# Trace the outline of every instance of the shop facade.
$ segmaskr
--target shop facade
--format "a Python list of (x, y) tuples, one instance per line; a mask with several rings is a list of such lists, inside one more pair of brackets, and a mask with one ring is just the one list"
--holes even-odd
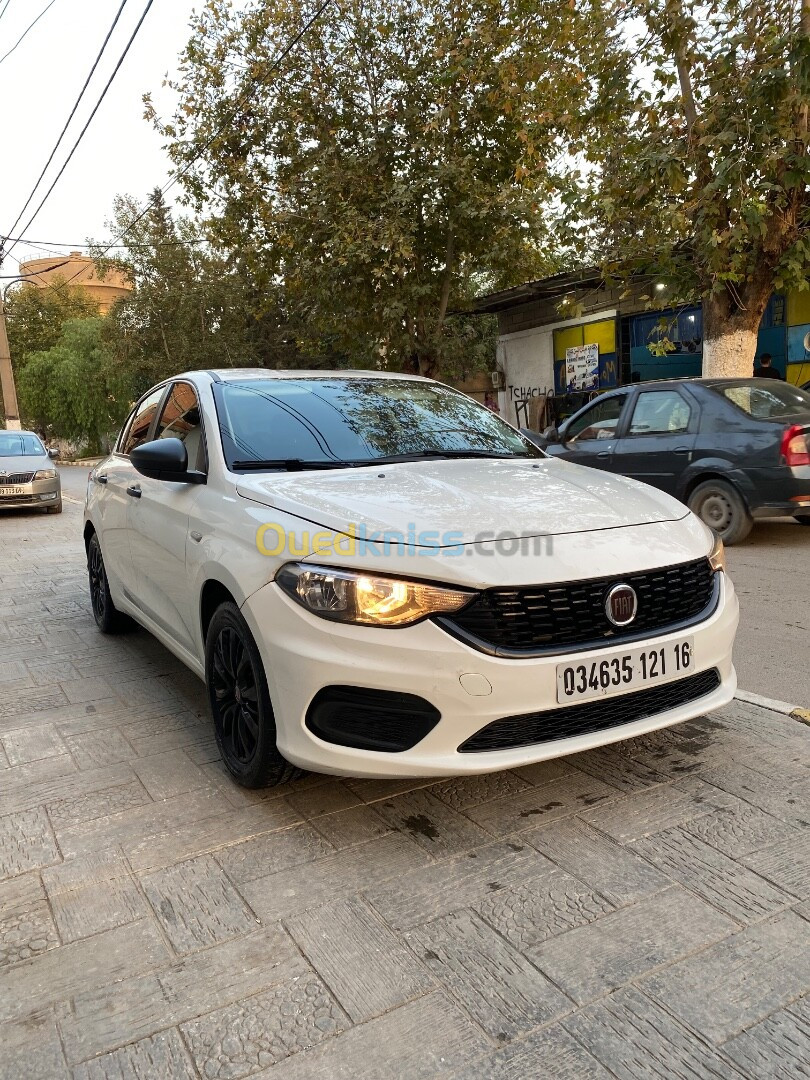
[[(703, 326), (701, 305), (668, 307), (662, 286), (652, 286), (659, 301), (654, 310), (642, 288), (628, 291), (607, 287), (597, 271), (559, 275), (479, 298), (475, 309), (498, 314), (497, 376), (501, 414), (511, 422), (538, 430), (575, 410), (593, 394), (628, 382), (700, 376), (703, 358)], [(810, 380), (810, 291), (773, 295), (761, 322), (756, 354), (770, 353), (773, 365), (788, 381), (799, 385)]]

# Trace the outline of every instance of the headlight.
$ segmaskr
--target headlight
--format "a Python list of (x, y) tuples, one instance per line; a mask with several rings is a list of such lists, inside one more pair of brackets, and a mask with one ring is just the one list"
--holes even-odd
[(454, 612), (465, 606), (476, 594), (472, 592), (395, 578), (301, 564), (287, 564), (277, 572), (276, 581), (285, 592), (309, 611), (323, 618), (339, 622), (387, 627), (406, 627), (433, 614)]
[(722, 541), (719, 537), (715, 536), (711, 551), (708, 556), (711, 567), (715, 571), (725, 571), (726, 567), (726, 560), (724, 546)]
[(57, 471), (52, 468), (50, 469), (45, 469), (37, 471), (34, 476), (34, 480), (54, 479), (57, 475)]

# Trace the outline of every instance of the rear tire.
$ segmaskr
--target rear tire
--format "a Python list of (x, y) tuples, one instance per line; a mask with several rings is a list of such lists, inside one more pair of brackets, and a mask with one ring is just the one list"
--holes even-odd
[(700, 483), (689, 496), (688, 506), (696, 515), (720, 537), (725, 545), (732, 545), (745, 539), (749, 534), (753, 526), (753, 520), (742, 497), (733, 485), (721, 479), (712, 479)]
[(89, 541), (87, 550), (89, 583), (91, 604), (95, 621), (100, 631), (106, 634), (116, 634), (129, 629), (133, 623), (127, 616), (116, 609), (111, 597), (100, 545), (97, 534), (93, 533)]
[(261, 656), (248, 626), (235, 603), (229, 601), (219, 605), (212, 618), (206, 636), (205, 661), (206, 683), (217, 742), (224, 764), (237, 783), (248, 788), (275, 786), (294, 779), (303, 771), (286, 761), (277, 749), (276, 725)]

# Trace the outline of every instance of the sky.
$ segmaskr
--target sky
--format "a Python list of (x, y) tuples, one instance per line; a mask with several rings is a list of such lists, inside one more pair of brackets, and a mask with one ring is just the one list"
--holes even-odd
[[(0, 271), (4, 275), (17, 273), (18, 260), (68, 250), (91, 239), (110, 238), (104, 224), (111, 216), (113, 198), (118, 193), (144, 198), (152, 188), (167, 181), (170, 164), (160, 137), (143, 117), (142, 94), (151, 92), (160, 116), (171, 115), (173, 95), (162, 83), (167, 74), (175, 75), (178, 57), (189, 36), (189, 19), (195, 7), (199, 10), (204, 0), (155, 0), (111, 88), (60, 181), (25, 236), (33, 241), (46, 241), (47, 252), (19, 243)], [(6, 235), (25, 202), (56, 141), (118, 9), (121, 0), (56, 0), (12, 54), (0, 63), (0, 234)], [(24, 225), (60, 167), (95, 104), (145, 6), (146, 0), (129, 0), (78, 111), (35, 200), (20, 223)], [(48, 4), (50, 0), (10, 0), (0, 20), (0, 57), (7, 53), (27, 27)], [(7, 0), (0, 0), (1, 13)]]

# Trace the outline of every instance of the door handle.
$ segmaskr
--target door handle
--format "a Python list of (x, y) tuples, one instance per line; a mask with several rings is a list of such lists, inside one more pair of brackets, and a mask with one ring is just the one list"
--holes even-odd
[(202, 533), (198, 531), (194, 530), (190, 532), (191, 539), (196, 542), (200, 542), (202, 539)]
[(689, 446), (679, 446), (674, 448), (674, 453), (689, 453)]
[(606, 451), (602, 451), (597, 454), (597, 458), (602, 459), (606, 459), (610, 457), (611, 456), (610, 452)]
[(97, 483), (106, 485), (108, 481), (108, 478), (106, 474), (96, 474), (94, 478)]
[(142, 494), (141, 487), (137, 485), (127, 486), (126, 490), (127, 494), (135, 498), (140, 498)]

